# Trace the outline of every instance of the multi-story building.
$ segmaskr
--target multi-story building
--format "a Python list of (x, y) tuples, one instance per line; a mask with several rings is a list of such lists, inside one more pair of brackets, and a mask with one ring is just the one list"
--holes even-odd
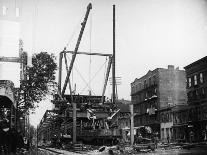
[(186, 70), (187, 82), (187, 88), (188, 104), (189, 108), (188, 113), (189, 113), (188, 118), (188, 128), (186, 129), (188, 137), (188, 140), (193, 141), (199, 141), (206, 140), (207, 138), (207, 56), (206, 56), (202, 58), (201, 59), (194, 62), (183, 68)]
[(142, 77), (138, 79), (136, 78), (134, 82), (131, 83), (131, 98), (134, 105), (134, 111), (135, 115), (134, 120), (134, 127), (144, 126), (150, 126), (152, 130), (155, 134), (157, 132), (160, 138), (166, 142), (167, 138), (172, 139), (173, 132), (172, 128), (173, 124), (172, 115), (172, 108), (178, 105), (185, 105), (187, 101), (186, 88), (186, 84), (185, 71), (178, 68), (174, 69), (175, 66), (169, 65), (167, 69), (162, 68), (158, 68), (152, 71), (148, 71), (148, 73)]
[(186, 142), (188, 138), (188, 135), (186, 131), (187, 131), (188, 127), (188, 116), (189, 114), (188, 109), (189, 109), (188, 105), (179, 105), (177, 106), (172, 108), (173, 120), (173, 138), (172, 136), (173, 140), (174, 140), (178, 142)]

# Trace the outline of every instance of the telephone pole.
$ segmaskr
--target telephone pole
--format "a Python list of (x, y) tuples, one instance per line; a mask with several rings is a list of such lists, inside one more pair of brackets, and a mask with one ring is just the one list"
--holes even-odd
[(115, 76), (115, 5), (113, 5), (113, 49), (112, 64), (112, 103), (115, 104), (116, 95), (114, 94), (116, 93), (115, 90), (116, 92), (115, 87), (115, 83), (116, 83), (115, 79), (116, 81)]

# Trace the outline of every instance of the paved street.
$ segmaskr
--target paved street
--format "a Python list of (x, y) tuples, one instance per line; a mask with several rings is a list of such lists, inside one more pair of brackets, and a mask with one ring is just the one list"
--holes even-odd
[(38, 154), (36, 150), (37, 149), (32, 149), (34, 150), (30, 150), (30, 151), (25, 153), (24, 155), (82, 155), (80, 153), (76, 153), (63, 150), (58, 150), (52, 149), (48, 150), (44, 149), (38, 149)]
[[(137, 155), (135, 154), (144, 155), (206, 155), (207, 149), (207, 148), (201, 148), (197, 147), (199, 148), (188, 149), (190, 150), (184, 149), (172, 149), (170, 150), (158, 149), (155, 151), (147, 153), (143, 153), (139, 152), (140, 153), (130, 154), (133, 155)], [(49, 151), (50, 150), (40, 149), (39, 148), (38, 155), (69, 155), (80, 155), (84, 153), (76, 153), (63, 150), (58, 150), (52, 149)], [(29, 152), (25, 153), (25, 155), (37, 155), (36, 150), (34, 149)], [(106, 155), (106, 153), (104, 153), (98, 152), (97, 155)]]

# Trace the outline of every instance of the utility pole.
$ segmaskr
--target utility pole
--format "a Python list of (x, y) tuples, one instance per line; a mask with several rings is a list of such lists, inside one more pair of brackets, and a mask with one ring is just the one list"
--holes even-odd
[(36, 133), (36, 155), (38, 155), (38, 126), (37, 124)]
[(132, 103), (128, 106), (130, 106), (130, 122), (131, 120), (130, 125), (130, 141), (131, 147), (134, 143), (134, 116), (133, 107), (133, 103)]
[(112, 103), (115, 104), (115, 98), (116, 100), (115, 93), (115, 82), (116, 84), (115, 79), (115, 5), (113, 5), (113, 49), (112, 64)]
[(61, 86), (62, 72), (62, 64), (63, 52), (60, 52), (59, 57), (59, 73), (58, 77), (59, 75), (58, 80), (58, 92), (61, 97)]

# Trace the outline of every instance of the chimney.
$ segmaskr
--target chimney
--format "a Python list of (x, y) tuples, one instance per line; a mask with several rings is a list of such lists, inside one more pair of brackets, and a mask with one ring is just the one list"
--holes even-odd
[(174, 70), (174, 65), (168, 65), (168, 70)]

